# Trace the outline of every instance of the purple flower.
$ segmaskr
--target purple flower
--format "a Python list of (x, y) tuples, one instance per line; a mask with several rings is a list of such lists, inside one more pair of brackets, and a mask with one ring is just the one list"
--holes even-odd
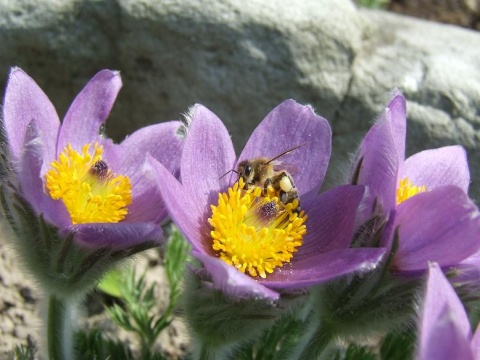
[[(362, 186), (342, 186), (318, 195), (328, 164), (331, 148), (331, 130), (326, 120), (316, 115), (311, 107), (299, 105), (294, 100), (287, 100), (275, 108), (254, 131), (237, 160), (229, 134), (219, 118), (205, 107), (198, 105), (193, 108), (191, 125), (186, 137), (181, 164), (181, 182), (175, 179), (162, 164), (151, 160), (151, 165), (172, 218), (192, 245), (194, 256), (200, 260), (211, 277), (213, 287), (237, 298), (249, 298), (253, 297), (279, 299), (279, 291), (299, 289), (330, 280), (351, 272), (367, 270), (375, 266), (384, 253), (384, 249), (349, 249), (358, 206), (365, 190)], [(273, 212), (274, 221), (270, 222), (270, 206), (274, 201), (260, 202), (267, 198), (260, 195), (251, 202), (238, 190), (241, 186), (235, 175), (221, 176), (233, 169), (242, 161), (263, 157), (270, 159), (287, 150), (304, 143), (305, 145), (281, 157), (282, 164), (298, 170), (291, 173), (299, 195), (302, 211), (296, 211), (288, 204), (284, 211)], [(273, 240), (269, 234), (276, 232), (291, 234), (291, 239), (281, 245), (299, 242), (304, 244), (290, 251), (274, 251), (274, 255), (265, 255), (265, 249), (276, 245), (266, 244), (261, 241)], [(269, 269), (268, 261), (278, 258), (286, 259), (281, 265)], [(246, 215), (237, 219), (235, 211), (245, 206)], [(257, 187), (251, 194), (260, 194), (262, 190)], [(279, 220), (281, 214), (287, 214), (287, 220)], [(219, 194), (224, 197), (219, 203)], [(212, 249), (214, 242), (218, 250)]]
[(98, 134), (110, 111), (122, 83), (118, 72), (104, 70), (95, 75), (74, 100), (61, 124), (53, 106), (39, 86), (21, 69), (15, 67), (11, 72), (6, 91), (3, 112), (3, 123), (9, 148), (10, 161), (17, 179), (22, 197), (38, 217), (42, 216), (46, 222), (59, 230), (59, 235), (66, 237), (73, 232), (75, 242), (85, 248), (101, 248), (107, 246), (115, 248), (125, 248), (141, 244), (146, 241), (158, 242), (163, 239), (159, 223), (166, 217), (167, 213), (155, 181), (144, 172), (144, 165), (147, 152), (159, 161), (171, 172), (178, 171), (182, 144), (181, 139), (175, 135), (180, 123), (175, 121), (150, 126), (137, 131), (118, 145)]
[(430, 263), (428, 276), (426, 293), (419, 325), (420, 329), (417, 359), (421, 360), (425, 359), (450, 360), (450, 359), (467, 360), (480, 359), (480, 332), (478, 327), (472, 338), (470, 324), (462, 303), (448, 281), (437, 263)]
[(406, 115), (406, 104), (404, 96), (396, 91), (387, 107), (362, 141), (350, 176), (351, 183), (365, 185), (370, 196), (366, 211), (389, 218), (389, 225), (382, 242), (383, 246), (391, 247), (394, 240), (398, 243), (392, 267), (394, 271), (405, 272), (413, 272), (426, 270), (428, 261), (437, 261), (442, 267), (455, 265), (479, 249), (480, 218), (478, 210), (467, 194), (470, 179), (465, 150), (460, 146), (448, 146), (437, 149), (423, 151), (405, 159)]

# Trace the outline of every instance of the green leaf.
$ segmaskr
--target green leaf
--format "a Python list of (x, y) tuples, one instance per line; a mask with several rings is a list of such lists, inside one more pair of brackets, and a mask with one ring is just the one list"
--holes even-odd
[(111, 340), (102, 336), (101, 331), (97, 329), (95, 329), (89, 332), (80, 331), (76, 333), (75, 338), (77, 354), (77, 359), (85, 359), (108, 360), (118, 359), (127, 360), (134, 360), (133, 356), (128, 348), (121, 342)]
[(166, 246), (165, 257), (165, 266), (167, 277), (171, 287), (171, 297), (176, 298), (177, 296), (177, 290), (179, 283), (183, 276), (185, 265), (190, 259), (190, 250), (191, 248), (189, 244), (183, 237), (181, 233), (174, 227), (172, 230), (171, 236)]
[(387, 335), (382, 344), (380, 350), (381, 360), (397, 360), (412, 359), (414, 353), (416, 340), (415, 331), (406, 331), (402, 332), (394, 332)]
[(26, 345), (23, 344), (19, 346), (16, 346), (12, 358), (15, 360), (34, 360), (36, 357), (37, 349), (35, 345), (35, 344), (30, 336), (28, 336)]
[(336, 350), (328, 359), (335, 360), (377, 360), (377, 356), (375, 354), (372, 349), (354, 344), (350, 344), (346, 349)]
[(118, 269), (114, 269), (116, 270), (109, 271), (98, 284), (97, 288), (103, 292), (113, 297), (118, 298), (122, 298), (122, 292), (121, 290), (124, 285), (124, 281), (123, 279), (124, 275), (124, 271)]

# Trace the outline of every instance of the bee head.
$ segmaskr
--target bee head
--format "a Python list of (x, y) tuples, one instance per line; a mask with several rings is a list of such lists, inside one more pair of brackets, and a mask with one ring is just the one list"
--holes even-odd
[(246, 160), (241, 162), (240, 162), (237, 168), (238, 178), (238, 179), (242, 178), (244, 180), (245, 184), (245, 188), (248, 188), (248, 186), (253, 184), (254, 173), (253, 168), (250, 162), (251, 161)]

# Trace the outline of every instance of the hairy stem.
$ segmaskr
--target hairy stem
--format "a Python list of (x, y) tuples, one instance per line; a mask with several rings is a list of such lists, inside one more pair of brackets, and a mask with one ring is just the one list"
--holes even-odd
[(47, 329), (48, 359), (51, 360), (56, 360), (73, 359), (73, 328), (71, 323), (73, 307), (74, 307), (73, 303), (65, 301), (52, 294), (49, 298), (48, 308)]

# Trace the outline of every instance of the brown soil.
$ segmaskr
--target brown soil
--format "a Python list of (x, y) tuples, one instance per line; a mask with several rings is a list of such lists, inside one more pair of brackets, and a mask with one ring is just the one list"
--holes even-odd
[[(42, 299), (42, 293), (22, 265), (22, 261), (8, 242), (8, 236), (0, 227), (0, 359), (12, 359), (11, 354), (15, 346), (31, 344), (38, 350), (40, 335), (45, 331), (42, 325), (41, 314), (44, 307)], [(121, 341), (136, 355), (139, 351), (139, 344), (135, 336), (120, 329), (106, 314), (101, 297), (96, 294), (88, 298), (83, 307), (84, 311), (88, 316), (83, 323), (78, 324), (81, 328), (88, 329), (96, 328), (101, 330), (104, 337)], [(146, 271), (146, 281), (149, 285), (156, 284), (155, 291), (155, 296), (158, 300), (158, 313), (162, 313), (168, 298), (168, 286), (164, 268), (157, 251), (151, 250), (135, 257), (135, 265), (138, 275)], [(189, 342), (185, 325), (180, 318), (175, 317), (171, 325), (162, 333), (154, 346), (154, 350), (160, 352), (169, 359), (177, 359), (186, 353)], [(41, 359), (38, 351), (35, 360)]]
[(480, 29), (480, 0), (392, 0), (386, 8), (391, 11), (402, 14), (438, 22), (452, 24), (479, 31)]

